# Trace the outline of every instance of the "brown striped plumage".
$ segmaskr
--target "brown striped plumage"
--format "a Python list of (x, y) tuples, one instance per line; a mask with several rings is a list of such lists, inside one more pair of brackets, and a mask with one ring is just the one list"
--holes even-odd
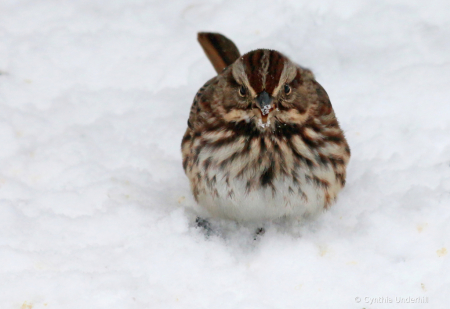
[(260, 49), (248, 53), (230, 63), (223, 62), (229, 65), (218, 75), (210, 80), (198, 91), (191, 108), (187, 129), (182, 141), (183, 167), (190, 181), (193, 194), (198, 203), (209, 211), (209, 215), (241, 221), (257, 221), (284, 218), (295, 218), (315, 213), (330, 206), (345, 183), (346, 167), (350, 157), (350, 149), (339, 125), (326, 92), (315, 80), (311, 72), (293, 63), (281, 53), (272, 50)]

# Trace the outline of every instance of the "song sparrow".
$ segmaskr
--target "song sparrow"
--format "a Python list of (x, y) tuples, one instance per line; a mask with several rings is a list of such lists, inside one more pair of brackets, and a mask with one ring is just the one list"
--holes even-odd
[(198, 39), (218, 74), (200, 88), (192, 104), (186, 132), (182, 140), (183, 167), (190, 181), (192, 192), (198, 204), (207, 209), (211, 216), (241, 221), (263, 221), (284, 218), (295, 218), (316, 213), (329, 207), (345, 184), (346, 166), (350, 157), (350, 149), (339, 125), (327, 94), (308, 69), (302, 68), (277, 51), (265, 49), (258, 49), (241, 56), (234, 43), (222, 35), (213, 33), (199, 33)]

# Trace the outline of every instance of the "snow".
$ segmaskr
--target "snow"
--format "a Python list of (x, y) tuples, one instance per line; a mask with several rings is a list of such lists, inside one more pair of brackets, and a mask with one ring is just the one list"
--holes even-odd
[[(1, 309), (78, 308), (448, 308), (450, 289), (449, 244), (450, 240), (450, 2), (444, 0), (314, 1), (123, 1), (20, 1), (4, 0), (0, 2), (0, 208), (0, 305)], [(276, 49), (305, 67), (311, 68), (329, 95), (352, 150), (347, 184), (334, 207), (314, 220), (306, 221), (296, 227), (266, 226), (266, 233), (254, 241), (251, 229), (221, 222), (210, 236), (193, 225), (195, 204), (181, 166), (180, 144), (193, 96), (215, 72), (195, 39), (198, 31), (224, 32), (244, 52), (258, 48)], [(399, 298), (425, 300), (429, 303), (396, 303)]]

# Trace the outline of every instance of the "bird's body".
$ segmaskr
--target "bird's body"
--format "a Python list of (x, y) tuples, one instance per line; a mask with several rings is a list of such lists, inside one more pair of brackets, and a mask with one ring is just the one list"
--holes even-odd
[(208, 211), (211, 216), (241, 221), (263, 221), (284, 218), (295, 218), (316, 213), (329, 207), (345, 183), (346, 165), (350, 156), (350, 151), (325, 91), (315, 80), (311, 72), (294, 64), (284, 56), (276, 51), (261, 49), (246, 54), (227, 66), (220, 74), (209, 81), (199, 90), (192, 105), (187, 129), (182, 141), (183, 166), (190, 181), (193, 194), (197, 202)]

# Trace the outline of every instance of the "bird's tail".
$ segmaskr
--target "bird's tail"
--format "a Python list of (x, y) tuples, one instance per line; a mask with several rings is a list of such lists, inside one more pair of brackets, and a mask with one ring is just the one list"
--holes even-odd
[(230, 40), (224, 36), (218, 33), (198, 32), (198, 40), (204, 51), (218, 74), (219, 74), (228, 66), (236, 61), (240, 57), (240, 53), (238, 49), (234, 43)]

